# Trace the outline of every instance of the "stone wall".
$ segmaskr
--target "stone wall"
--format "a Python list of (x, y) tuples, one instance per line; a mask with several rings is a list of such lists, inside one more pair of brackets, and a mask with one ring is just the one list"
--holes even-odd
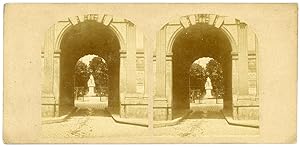
[[(169, 22), (158, 32), (157, 39), (157, 43), (155, 53), (156, 56), (155, 61), (155, 80), (160, 82), (156, 82), (154, 91), (155, 95), (154, 102), (154, 120), (164, 120), (171, 114), (168, 114), (167, 107), (173, 107), (172, 98), (173, 100), (172, 91), (172, 46), (177, 34), (184, 29), (199, 23), (211, 25), (222, 30), (227, 36), (230, 41), (232, 49), (231, 56), (232, 54), (232, 91), (231, 100), (225, 103), (231, 105), (232, 113), (234, 119), (259, 119), (258, 78), (257, 61), (257, 39), (255, 33), (250, 29), (246, 23), (240, 21), (240, 20), (228, 17), (209, 14), (196, 14), (182, 17)], [(171, 104), (159, 107), (155, 105), (163, 105), (164, 103)]]
[(59, 116), (55, 114), (58, 114), (59, 110), (59, 107), (57, 105), (53, 105), (45, 104), (46, 105), (42, 105), (41, 112), (42, 110), (42, 117), (52, 117)]
[[(51, 117), (59, 115), (53, 105), (57, 105), (57, 109), (63, 105), (58, 104), (62, 98), (60, 95), (60, 55), (61, 51), (60, 46), (61, 40), (68, 29), (74, 25), (87, 21), (95, 21), (109, 27), (117, 36), (120, 42), (121, 49), (120, 50), (120, 102), (120, 113), (121, 117), (140, 117), (144, 118), (147, 117), (147, 99), (145, 96), (145, 68), (144, 40), (144, 36), (142, 32), (136, 28), (136, 25), (125, 19), (116, 18), (109, 15), (93, 14), (88, 14), (86, 15), (70, 17), (64, 20), (59, 21), (50, 27), (50, 28), (46, 33), (44, 46), (42, 48), (41, 55), (43, 76), (42, 107), (42, 117)], [(111, 107), (115, 107), (116, 105), (112, 103)]]
[[(211, 14), (198, 14), (185, 16), (171, 21), (158, 30), (156, 38), (156, 48), (153, 49), (153, 57), (147, 57), (146, 50), (150, 48), (144, 44), (146, 44), (144, 36), (141, 30), (138, 30), (136, 25), (125, 19), (116, 18), (109, 15), (88, 14), (87, 15), (71, 17), (61, 21), (50, 27), (46, 33), (44, 45), (41, 52), (42, 68), (43, 73), (42, 110), (42, 116), (58, 116), (59, 102), (60, 100), (59, 90), (60, 78), (60, 42), (66, 30), (76, 24), (87, 20), (92, 21), (96, 21), (107, 26), (117, 35), (120, 42), (120, 80), (119, 84), (120, 92), (120, 116), (126, 118), (147, 118), (148, 106), (147, 85), (151, 82), (153, 87), (153, 98), (154, 120), (171, 120), (173, 109), (172, 55), (172, 46), (177, 34), (184, 29), (199, 23), (207, 24), (222, 30), (227, 36), (230, 41), (232, 49), (231, 55), (232, 61), (232, 103), (232, 112), (234, 119), (259, 119), (258, 74), (258, 65), (257, 52), (258, 48), (256, 35), (245, 23), (233, 18)], [(153, 58), (153, 75), (148, 75), (146, 67), (147, 58)], [(148, 76), (152, 76), (154, 81), (147, 81)], [(58, 107), (54, 109), (54, 104)]]

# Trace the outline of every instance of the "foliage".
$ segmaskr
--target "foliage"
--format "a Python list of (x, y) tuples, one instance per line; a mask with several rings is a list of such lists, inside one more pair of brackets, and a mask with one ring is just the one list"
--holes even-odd
[(220, 63), (219, 63), (215, 60), (211, 60), (207, 63), (206, 68), (206, 72), (207, 76), (209, 76), (211, 80), (213, 88), (212, 93), (213, 91), (213, 95), (214, 95), (218, 98), (220, 98), (224, 96), (224, 80), (222, 67)]
[(97, 57), (93, 58), (90, 62), (90, 64), (89, 68), (94, 77), (95, 81), (96, 87), (100, 86), (101, 87), (107, 87), (108, 77), (108, 69), (106, 64), (103, 59), (99, 57)]
[(205, 90), (205, 85), (204, 87), (206, 80), (206, 78), (205, 69), (201, 66), (199, 64), (193, 63), (190, 69), (190, 83), (191, 89), (194, 89), (194, 87), (200, 88), (201, 93), (203, 93)]
[(76, 79), (75, 83), (76, 85), (74, 86), (79, 87), (85, 87), (87, 86), (87, 82), (89, 78), (90, 73), (88, 69), (88, 66), (84, 63), (82, 61), (78, 61), (75, 67), (75, 79)]
[(75, 68), (75, 87), (85, 87), (83, 88), (77, 89), (77, 93), (79, 94), (80, 93), (85, 94), (88, 89), (87, 83), (89, 79), (91, 74), (93, 75), (96, 87), (95, 88), (96, 92), (99, 93), (107, 94), (107, 91), (101, 89), (105, 88), (103, 89), (107, 88), (108, 82), (108, 69), (106, 64), (102, 58), (98, 57), (94, 57), (90, 62), (89, 66), (79, 60), (76, 65)]
[(200, 89), (200, 91), (203, 95), (205, 92), (205, 84), (208, 76), (209, 77), (210, 77), (212, 83), (213, 89), (212, 91), (213, 95), (217, 97), (218, 98), (222, 98), (224, 95), (224, 81), (223, 72), (221, 64), (217, 62), (218, 61), (211, 59), (207, 64), (205, 70), (203, 67), (196, 63), (193, 63), (190, 69), (190, 85), (191, 89)]

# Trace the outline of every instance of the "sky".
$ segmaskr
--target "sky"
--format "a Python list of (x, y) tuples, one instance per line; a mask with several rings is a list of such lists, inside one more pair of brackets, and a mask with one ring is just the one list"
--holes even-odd
[[(204, 68), (206, 68), (206, 64), (212, 59), (214, 58), (207, 57), (204, 57), (200, 58), (197, 60), (193, 62), (196, 63), (203, 67)], [(91, 61), (94, 57), (98, 57), (99, 56), (92, 54), (88, 54), (90, 55), (86, 55), (80, 58), (79, 60), (83, 62), (84, 63), (89, 66), (89, 61)], [(103, 59), (105, 63), (105, 61), (103, 58), (102, 61)]]
[(204, 68), (206, 68), (206, 64), (212, 59), (214, 58), (207, 57), (204, 57), (200, 58), (197, 60), (193, 62), (196, 63), (203, 67)]
[[(81, 61), (87, 65), (89, 66), (90, 61), (95, 57), (99, 57), (99, 56), (92, 54), (88, 54), (90, 55), (86, 55), (80, 58), (79, 61)], [(102, 57), (102, 59), (105, 64), (105, 61)]]

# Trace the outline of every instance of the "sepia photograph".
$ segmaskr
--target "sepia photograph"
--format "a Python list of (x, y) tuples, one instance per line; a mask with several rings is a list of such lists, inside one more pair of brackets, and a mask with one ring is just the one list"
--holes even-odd
[[(266, 142), (291, 143), (296, 142), (296, 99), (297, 41), (297, 4), (116, 4), (16, 4), (10, 3), (4, 5), (4, 80), (4, 142), (9, 143), (262, 143)], [(285, 49), (277, 48), (279, 42), (284, 43)], [(16, 64), (23, 64), (24, 68), (16, 69)], [(19, 123), (28, 128), (18, 129)], [(27, 97), (22, 100), (22, 92)], [(27, 131), (33, 132), (25, 137)], [(281, 32), (282, 36), (273, 37)], [(282, 103), (287, 104), (279, 109)], [(271, 23), (276, 30), (270, 28)], [(22, 83), (16, 87), (12, 85)], [(19, 92), (13, 91), (14, 87)]]

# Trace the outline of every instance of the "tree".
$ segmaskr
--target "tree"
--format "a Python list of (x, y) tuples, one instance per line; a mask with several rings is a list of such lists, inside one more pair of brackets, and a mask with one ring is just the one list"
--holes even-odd
[(204, 87), (206, 79), (205, 69), (200, 65), (196, 63), (193, 63), (190, 69), (190, 86), (193, 87), (197, 87), (197, 89), (199, 88), (202, 94), (205, 90), (205, 85)]
[(103, 87), (107, 87), (108, 81), (108, 69), (106, 64), (102, 58), (100, 57), (94, 57), (90, 62), (89, 68), (94, 77), (95, 81), (96, 87), (98, 86)]
[(223, 98), (224, 94), (224, 81), (223, 72), (221, 64), (217, 62), (218, 61), (212, 59), (212, 60), (209, 61), (206, 66), (206, 73), (210, 78), (212, 83), (213, 89), (212, 91), (214, 95), (218, 98)]
[(76, 65), (75, 66), (75, 86), (80, 87), (86, 87), (87, 83), (87, 82), (89, 78), (90, 72), (89, 74), (88, 66), (84, 63), (82, 61), (78, 61)]

